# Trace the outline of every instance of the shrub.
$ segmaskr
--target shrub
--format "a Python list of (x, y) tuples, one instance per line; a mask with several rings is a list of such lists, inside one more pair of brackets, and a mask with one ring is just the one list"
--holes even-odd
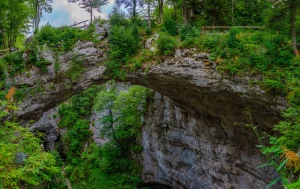
[(175, 39), (169, 35), (164, 33), (160, 33), (158, 38), (157, 41), (158, 54), (161, 55), (170, 55), (175, 51), (176, 45), (176, 39)]
[(52, 50), (57, 51), (63, 51), (65, 52), (70, 51), (78, 40), (84, 40), (93, 41), (94, 37), (93, 33), (95, 29), (94, 25), (92, 25), (86, 30), (81, 30), (78, 28), (72, 28), (68, 27), (58, 28), (53, 27), (50, 25), (45, 25), (47, 26), (43, 26), (40, 30), (35, 36), (33, 43), (37, 44), (35, 45), (40, 45), (47, 44)]
[(183, 41), (188, 40), (192, 40), (197, 37), (199, 37), (200, 33), (200, 30), (193, 26), (189, 25), (185, 25), (181, 27), (180, 32), (180, 40)]
[(0, 82), (1, 82), (5, 81), (6, 77), (6, 72), (7, 68), (6, 61), (5, 63), (4, 59), (0, 58)]
[(127, 17), (126, 18), (126, 13), (117, 9), (118, 8), (114, 8), (109, 16), (109, 24), (112, 26), (127, 26), (128, 24), (128, 20), (126, 19)]
[(21, 51), (17, 51), (19, 52), (15, 52), (11, 53), (4, 57), (4, 59), (9, 67), (9, 73), (12, 75), (14, 75), (18, 73), (22, 73), (24, 71), (26, 64), (25, 66), (25, 61), (23, 59), (23, 52)]
[(131, 57), (138, 52), (138, 47), (140, 47), (140, 39), (138, 36), (137, 26), (128, 27), (120, 26), (115, 26), (111, 28), (109, 38), (109, 43), (110, 47), (109, 52), (109, 60), (106, 64), (107, 66), (107, 70), (110, 72), (113, 77), (121, 78), (124, 76), (124, 72), (121, 68), (130, 58)]
[(177, 22), (173, 19), (172, 18), (168, 18), (164, 20), (163, 25), (165, 30), (172, 36), (176, 36), (178, 33), (178, 26)]
[(227, 46), (230, 48), (237, 48), (239, 44), (239, 39), (238, 41), (237, 36), (239, 32), (239, 30), (237, 29), (230, 29), (229, 34), (229, 36), (227, 40)]

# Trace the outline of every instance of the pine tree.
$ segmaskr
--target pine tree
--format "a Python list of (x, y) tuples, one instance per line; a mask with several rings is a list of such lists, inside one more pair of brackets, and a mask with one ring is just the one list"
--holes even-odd
[(93, 11), (94, 9), (99, 12), (101, 12), (101, 10), (102, 6), (106, 5), (110, 1), (106, 0), (68, 0), (68, 2), (75, 3), (80, 3), (78, 4), (88, 12), (90, 13), (90, 23), (92, 23), (93, 17)]

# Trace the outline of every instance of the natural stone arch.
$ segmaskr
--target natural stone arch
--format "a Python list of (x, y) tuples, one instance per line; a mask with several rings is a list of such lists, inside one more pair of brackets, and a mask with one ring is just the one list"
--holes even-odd
[[(148, 65), (148, 72), (138, 71), (128, 74), (125, 80), (131, 83), (145, 86), (157, 92), (149, 108), (145, 125), (143, 131), (142, 143), (145, 149), (143, 162), (144, 166), (143, 177), (146, 182), (155, 182), (165, 184), (174, 188), (264, 188), (276, 174), (273, 169), (255, 169), (261, 164), (266, 162), (257, 149), (257, 137), (250, 126), (245, 128), (245, 124), (250, 123), (250, 117), (243, 112), (247, 111), (252, 117), (252, 123), (259, 126), (259, 132), (270, 132), (271, 128), (281, 119), (280, 112), (286, 105), (284, 98), (276, 96), (269, 96), (257, 86), (250, 86), (247, 81), (239, 78), (226, 78), (216, 71), (214, 63), (206, 64), (207, 55), (196, 53), (192, 50), (183, 50), (181, 57), (171, 57), (167, 58), (157, 65)], [(105, 44), (97, 48), (91, 43), (78, 42), (72, 53), (68, 53), (60, 57), (62, 72), (68, 70), (70, 56), (81, 54), (85, 56), (84, 65), (86, 70), (78, 81), (74, 82), (55, 73), (54, 68), (54, 63), (48, 67), (48, 74), (42, 74), (33, 69), (28, 79), (26, 75), (15, 77), (12, 81), (18, 85), (25, 84), (36, 88), (39, 82), (43, 83), (45, 92), (28, 98), (21, 105), (21, 109), (17, 114), (20, 119), (26, 122), (31, 119), (36, 120), (46, 111), (67, 99), (71, 96), (84, 90), (95, 84), (102, 84), (111, 79), (104, 74), (106, 68), (103, 63), (106, 55)], [(54, 59), (51, 51), (45, 51), (45, 57), (50, 60)]]

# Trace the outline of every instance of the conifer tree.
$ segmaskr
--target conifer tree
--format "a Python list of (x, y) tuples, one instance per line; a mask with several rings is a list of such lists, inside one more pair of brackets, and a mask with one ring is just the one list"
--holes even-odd
[(101, 12), (102, 5), (103, 6), (107, 4), (108, 4), (108, 0), (68, 0), (68, 2), (75, 3), (80, 3), (78, 4), (88, 12), (90, 13), (90, 23), (92, 23), (93, 17), (93, 11), (94, 9), (99, 12)]

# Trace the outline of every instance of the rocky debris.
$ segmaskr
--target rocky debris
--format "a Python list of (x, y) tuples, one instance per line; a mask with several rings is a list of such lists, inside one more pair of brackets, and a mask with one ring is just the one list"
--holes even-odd
[(110, 25), (108, 24), (100, 24), (99, 22), (95, 22), (95, 29), (96, 29), (95, 33), (96, 33), (98, 37), (97, 40), (101, 40), (105, 39), (108, 35), (109, 29), (110, 29)]
[(151, 51), (155, 51), (156, 49), (156, 45), (155, 43), (158, 38), (159, 34), (154, 34), (153, 36), (146, 40), (145, 44), (145, 48)]

